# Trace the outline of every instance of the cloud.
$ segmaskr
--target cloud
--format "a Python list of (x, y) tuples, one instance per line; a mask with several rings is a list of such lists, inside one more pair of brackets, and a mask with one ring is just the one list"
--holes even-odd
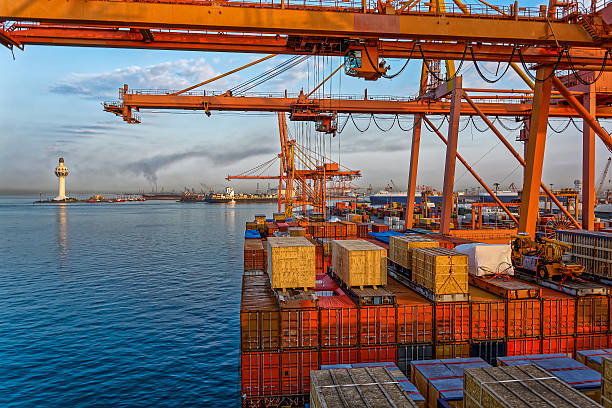
[(167, 154), (161, 154), (134, 162), (123, 166), (125, 170), (138, 175), (142, 175), (153, 184), (157, 185), (157, 172), (174, 164), (186, 160), (196, 158), (204, 158), (209, 160), (215, 165), (224, 165), (234, 163), (250, 157), (266, 154), (275, 153), (277, 150), (271, 146), (269, 147), (262, 147), (251, 146), (243, 149), (226, 150), (226, 148), (214, 147), (206, 149), (200, 148), (184, 152), (180, 152)]
[(213, 77), (216, 73), (203, 57), (198, 59), (184, 59), (147, 66), (141, 66), (135, 65), (110, 71), (97, 73), (72, 73), (65, 78), (52, 85), (49, 89), (52, 93), (67, 95), (75, 95), (89, 99), (116, 98), (118, 94), (118, 89), (127, 83), (131, 88), (162, 89), (181, 89)]

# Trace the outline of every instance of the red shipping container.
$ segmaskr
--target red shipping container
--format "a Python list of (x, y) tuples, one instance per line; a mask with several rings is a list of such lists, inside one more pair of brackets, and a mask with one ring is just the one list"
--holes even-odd
[(555, 336), (566, 336), (573, 335), (576, 329), (575, 320), (575, 316), (576, 298), (561, 292), (544, 287), (541, 287), (543, 335), (544, 337)]
[(281, 394), (280, 380), (281, 368), (281, 357), (279, 352), (256, 352), (254, 353), (242, 353), (241, 358), (241, 383), (242, 395), (249, 397), (268, 396)]
[(576, 336), (576, 344), (575, 351), (585, 350), (589, 350), (602, 349), (608, 348), (608, 334), (596, 334), (594, 335), (580, 335)]
[(360, 339), (361, 345), (371, 345), (395, 343), (396, 339), (395, 333), (396, 311), (395, 306), (391, 305), (381, 305), (377, 306), (366, 306), (359, 308), (359, 315), (361, 332)]
[(504, 339), (506, 335), (505, 325), (506, 317), (506, 302), (501, 298), (474, 286), (469, 286), (469, 292), (471, 301), (470, 303), (472, 318), (472, 340), (480, 341)]
[(509, 339), (507, 343), (507, 356), (515, 356), (537, 354), (541, 354), (541, 338), (526, 338), (524, 339)]
[(406, 287), (394, 279), (389, 277), (387, 283), (386, 289), (391, 292), (396, 296), (397, 311), (397, 342), (403, 344), (426, 343), (433, 341), (433, 304), (417, 293)]
[(541, 317), (540, 308), (540, 299), (517, 299), (515, 300), (509, 300), (507, 306), (508, 313), (507, 336), (509, 338), (527, 338), (540, 336), (540, 321)]
[(397, 361), (397, 350), (396, 346), (376, 346), (372, 347), (362, 347), (359, 351), (359, 363), (366, 363), (389, 362), (393, 362)]
[(263, 245), (262, 240), (258, 239), (245, 239), (244, 248), (244, 263), (243, 261), (245, 271), (254, 270), (259, 270), (263, 271), (265, 269), (266, 259), (264, 255), (264, 249)]
[(607, 296), (599, 295), (595, 295), (591, 296), (577, 297), (576, 314), (576, 331), (578, 335), (583, 334), (587, 334), (604, 333), (608, 332), (610, 321), (609, 304), (609, 300)]
[(470, 306), (468, 302), (438, 302), (435, 307), (435, 323), (436, 331), (435, 342), (450, 342), (465, 341), (469, 340), (470, 334)]
[(322, 349), (320, 353), (321, 355), (321, 366), (325, 365), (346, 364), (351, 364), (359, 362), (359, 348), (341, 348), (339, 349)]
[(298, 309), (280, 309), (281, 323), (281, 348), (301, 348), (314, 347), (318, 346), (318, 320), (319, 322), (318, 310), (314, 308), (302, 308)]
[(363, 239), (369, 238), (368, 237), (368, 233), (369, 231), (368, 224), (357, 224), (357, 237)]
[(334, 237), (337, 238), (346, 238), (348, 234), (347, 233), (347, 225), (342, 223), (334, 223), (335, 225), (335, 233)]
[(321, 345), (323, 347), (345, 347), (356, 346), (359, 340), (358, 319), (358, 309), (354, 302), (346, 295), (339, 296), (319, 296)]
[(389, 226), (384, 224), (372, 224), (372, 232), (382, 232), (389, 231)]
[(281, 355), (281, 390), (283, 394), (297, 394), (308, 393), (310, 388), (310, 370), (317, 370), (320, 368), (318, 358), (318, 351), (314, 350), (300, 350), (296, 351), (283, 351)]
[(575, 336), (560, 336), (558, 337), (544, 337), (542, 340), (542, 354), (553, 354), (562, 353), (567, 355), (568, 357), (573, 358), (575, 351)]

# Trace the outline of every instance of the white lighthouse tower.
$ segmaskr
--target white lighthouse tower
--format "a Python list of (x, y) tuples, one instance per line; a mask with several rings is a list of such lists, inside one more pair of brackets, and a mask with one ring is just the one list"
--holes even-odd
[(67, 168), (64, 164), (64, 158), (60, 156), (59, 161), (59, 165), (55, 169), (55, 174), (59, 180), (59, 191), (58, 196), (53, 200), (58, 201), (62, 201), (67, 199), (65, 187), (65, 179), (69, 173)]

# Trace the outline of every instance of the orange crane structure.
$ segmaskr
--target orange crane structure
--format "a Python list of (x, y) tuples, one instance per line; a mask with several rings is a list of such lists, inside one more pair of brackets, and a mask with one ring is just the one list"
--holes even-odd
[[(290, 141), (288, 134), (285, 113), (279, 112), (278, 116), (281, 152), (277, 157), (262, 164), (237, 175), (227, 177), (226, 180), (243, 179), (251, 180), (256, 179), (279, 179), (278, 196), (278, 212), (283, 208), (286, 218), (293, 218), (293, 208), (300, 205), (305, 215), (307, 206), (311, 206), (314, 212), (319, 212), (326, 216), (327, 188), (328, 180), (350, 181), (361, 176), (359, 171), (341, 168), (339, 164), (322, 155), (296, 143), (295, 139)], [(280, 158), (280, 176), (269, 176), (262, 174), (273, 165), (277, 158)]]
[[(525, 168), (518, 231), (535, 234), (540, 190), (548, 191), (541, 181), (548, 119), (558, 109), (573, 111), (568, 116), (580, 116), (583, 121), (583, 229), (593, 229), (595, 178), (595, 135), (612, 151), (612, 139), (596, 120), (606, 114), (605, 92), (611, 81), (599, 79), (601, 73), (612, 70), (607, 63), (612, 43), (612, 6), (598, 7), (594, 0), (588, 10), (581, 10), (576, 0), (561, 2), (554, 0), (537, 8), (519, 7), (517, 1), (505, 6), (492, 5), (482, 0), (470, 5), (458, 0), (448, 4), (443, 1), (323, 0), (260, 0), (256, 1), (160, 0), (116, 1), (94, 0), (0, 0), (0, 43), (14, 50), (28, 44), (239, 52), (277, 54), (328, 55), (345, 57), (345, 74), (370, 80), (394, 77), (383, 58), (421, 59), (423, 64), (418, 101), (412, 101), (416, 109), (413, 129), (406, 214), (407, 226), (411, 227), (416, 186), (421, 127), (429, 114), (428, 103), (449, 114), (440, 232), (448, 233), (450, 226), (460, 115), (471, 114), (481, 117), (496, 136), (500, 135), (477, 102), (464, 87), (453, 62), (471, 60), (481, 75), (477, 62), (490, 61), (504, 63), (518, 72), (533, 90), (530, 106), (518, 117), (527, 117), (529, 126), (525, 133), (524, 158), (505, 141), (506, 146)], [(576, 83), (556, 77), (557, 70), (569, 70)], [(438, 61), (446, 61), (446, 78), (439, 77)], [(374, 111), (376, 104), (368, 100), (366, 112)], [(437, 79), (428, 84), (430, 75)]]

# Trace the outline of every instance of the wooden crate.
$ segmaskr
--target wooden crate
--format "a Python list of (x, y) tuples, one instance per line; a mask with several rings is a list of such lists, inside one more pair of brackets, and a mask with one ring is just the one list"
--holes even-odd
[(562, 407), (571, 407), (580, 406), (581, 408), (600, 407), (597, 403), (546, 371), (534, 365), (525, 365), (521, 366), (473, 368), (464, 370), (464, 408), (528, 408), (549, 406)]
[(428, 238), (421, 235), (403, 235), (401, 236), (391, 236), (389, 244), (389, 257), (391, 261), (405, 268), (410, 269), (412, 268), (412, 251), (414, 248), (437, 247), (439, 246), (437, 241)]
[(448, 249), (442, 248), (414, 248), (412, 255), (412, 280), (421, 286), (430, 291), (435, 295), (450, 294), (468, 294), (468, 256)]
[(386, 285), (387, 277), (387, 267), (386, 252), (383, 248), (364, 240), (337, 240), (332, 242), (332, 268), (335, 274), (349, 287), (380, 286)]
[(303, 237), (306, 235), (306, 231), (304, 228), (300, 227), (290, 227), (288, 228), (289, 236), (292, 237)]
[(612, 408), (612, 357), (607, 356), (602, 358), (602, 380), (601, 401), (602, 405), (606, 408)]
[(310, 399), (310, 407), (315, 408), (346, 408), (359, 406), (378, 407), (389, 406), (407, 408), (417, 406), (393, 375), (384, 367), (362, 367), (358, 368), (348, 368), (325, 370), (311, 370)]
[(268, 240), (267, 255), (268, 271), (272, 289), (311, 288), (315, 288), (316, 280), (316, 273), (315, 246), (304, 237), (270, 237)]

